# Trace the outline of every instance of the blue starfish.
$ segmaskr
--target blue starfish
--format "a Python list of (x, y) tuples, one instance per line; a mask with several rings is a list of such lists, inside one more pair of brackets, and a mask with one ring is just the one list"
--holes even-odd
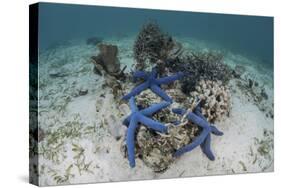
[(155, 113), (163, 108), (164, 108), (171, 104), (167, 102), (162, 102), (158, 104), (155, 104), (149, 107), (142, 110), (139, 110), (135, 103), (134, 97), (130, 97), (129, 103), (132, 113), (125, 119), (123, 123), (127, 126), (128, 126), (127, 133), (126, 142), (128, 154), (129, 163), (131, 167), (135, 167), (135, 155), (134, 151), (135, 143), (135, 132), (139, 122), (154, 130), (162, 133), (166, 133), (167, 131), (167, 127), (161, 123), (149, 118), (151, 116)]
[[(200, 135), (193, 140), (193, 142), (179, 149), (175, 152), (174, 156), (177, 157), (185, 153), (190, 151), (196, 147), (200, 145), (201, 148), (204, 154), (211, 160), (215, 160), (215, 158), (211, 150), (210, 144), (211, 140), (211, 133), (215, 135), (220, 136), (224, 134), (215, 127), (215, 126), (208, 123), (206, 118), (203, 116), (200, 108), (199, 104), (195, 107), (194, 112), (189, 112), (186, 116), (186, 118), (197, 125), (202, 128), (202, 131)], [(186, 114), (186, 110), (182, 109), (173, 109), (173, 112), (182, 115)]]
[(184, 73), (180, 72), (174, 75), (161, 78), (157, 78), (157, 73), (156, 68), (153, 68), (151, 72), (149, 73), (142, 71), (136, 71), (133, 75), (134, 81), (136, 81), (138, 79), (144, 79), (145, 81), (139, 85), (134, 88), (131, 92), (123, 97), (123, 99), (127, 100), (131, 98), (133, 96), (135, 96), (142, 92), (143, 90), (150, 89), (156, 94), (166, 101), (171, 102), (172, 102), (172, 100), (161, 88), (161, 84), (168, 84), (183, 77), (184, 75)]

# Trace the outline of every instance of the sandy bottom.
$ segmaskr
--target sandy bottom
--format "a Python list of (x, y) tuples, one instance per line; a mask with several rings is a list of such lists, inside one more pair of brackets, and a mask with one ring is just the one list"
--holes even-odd
[[(229, 85), (231, 89), (231, 98), (232, 108), (230, 112), (230, 116), (221, 121), (216, 123), (217, 127), (225, 133), (222, 137), (212, 136), (211, 146), (216, 158), (215, 162), (208, 160), (198, 148), (180, 157), (163, 173), (155, 173), (140, 160), (136, 158), (136, 168), (130, 168), (128, 162), (121, 150), (122, 144), (126, 129), (121, 123), (123, 116), (115, 103), (109, 88), (103, 88), (104, 78), (93, 73), (93, 64), (88, 61), (91, 56), (98, 53), (97, 48), (86, 45), (84, 41), (80, 42), (75, 41), (46, 51), (40, 54), (39, 78), (39, 106), (39, 125), (44, 135), (39, 144), (39, 179), (40, 185), (49, 185), (117, 181), (159, 178), (167, 178), (239, 173), (273, 171), (274, 167), (273, 158), (273, 118), (266, 115), (237, 85), (237, 80), (232, 80)], [(244, 57), (229, 53), (224, 60), (231, 66), (238, 64), (245, 66), (249, 75), (253, 75), (255, 80), (263, 84), (269, 97), (266, 102), (272, 105), (273, 101), (272, 74), (268, 70), (258, 66)], [(133, 62), (132, 53), (133, 38), (126, 38), (118, 40), (108, 40), (108, 42), (119, 45), (119, 59), (123, 66), (128, 64), (128, 72)], [(120, 135), (122, 139), (116, 140), (113, 136)], [(86, 95), (80, 95), (79, 92), (87, 90)], [(118, 119), (110, 119), (111, 114), (115, 115)], [(185, 47), (189, 47), (191, 43), (185, 43)]]

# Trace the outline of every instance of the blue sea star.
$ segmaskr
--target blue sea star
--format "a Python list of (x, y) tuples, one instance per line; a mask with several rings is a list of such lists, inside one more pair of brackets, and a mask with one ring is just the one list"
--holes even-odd
[(163, 108), (164, 108), (171, 104), (167, 102), (162, 102), (158, 104), (155, 104), (149, 107), (142, 110), (139, 110), (135, 103), (134, 97), (130, 97), (129, 104), (132, 112), (131, 113), (124, 121), (123, 123), (128, 126), (127, 133), (126, 142), (128, 154), (128, 157), (129, 163), (131, 167), (135, 167), (135, 155), (134, 151), (135, 143), (135, 133), (137, 126), (138, 128), (138, 123), (141, 123), (150, 128), (154, 130), (162, 133), (166, 133), (167, 131), (167, 127), (161, 123), (149, 118), (151, 116), (155, 113)]
[(175, 152), (174, 156), (177, 157), (185, 153), (190, 151), (196, 147), (200, 145), (201, 148), (204, 154), (211, 160), (215, 160), (215, 158), (211, 150), (210, 144), (211, 140), (211, 133), (215, 135), (220, 136), (224, 134), (215, 127), (215, 126), (208, 123), (206, 118), (203, 116), (200, 108), (198, 103), (193, 112), (189, 112), (186, 114), (187, 111), (183, 109), (173, 109), (173, 112), (182, 115), (186, 115), (186, 118), (197, 125), (202, 128), (202, 130), (201, 134), (197, 137), (189, 144), (179, 149)]
[(140, 79), (144, 79), (145, 81), (139, 85), (134, 88), (131, 92), (123, 97), (123, 99), (127, 100), (131, 98), (133, 96), (135, 96), (142, 92), (144, 90), (149, 89), (166, 101), (171, 102), (172, 102), (172, 100), (161, 88), (161, 84), (168, 84), (183, 77), (185, 73), (179, 72), (174, 75), (161, 78), (157, 78), (158, 74), (157, 73), (156, 68), (153, 68), (151, 72), (148, 73), (143, 71), (136, 71), (133, 75), (134, 80)]

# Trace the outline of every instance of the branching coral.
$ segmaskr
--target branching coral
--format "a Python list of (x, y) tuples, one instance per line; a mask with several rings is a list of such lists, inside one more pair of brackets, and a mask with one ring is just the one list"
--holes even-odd
[(231, 73), (230, 69), (227, 65), (223, 63), (223, 56), (221, 53), (217, 52), (201, 52), (193, 53), (195, 52), (191, 52), (185, 56), (186, 60), (191, 73), (195, 75), (201, 79), (215, 80), (219, 80), (223, 82), (227, 82), (231, 77)]
[(214, 122), (217, 120), (221, 120), (222, 117), (229, 114), (231, 106), (230, 97), (230, 93), (229, 89), (225, 86), (222, 85), (222, 82), (218, 81), (202, 80), (200, 80), (196, 86), (195, 91), (191, 92), (191, 96), (192, 96), (191, 100), (198, 98), (202, 101), (202, 110), (203, 114), (207, 119), (210, 122)]
[(174, 42), (172, 38), (168, 34), (164, 34), (156, 23), (152, 22), (148, 22), (150, 23), (143, 25), (142, 29), (138, 35), (134, 45), (134, 56), (137, 62), (137, 69), (144, 69), (146, 65), (146, 61), (149, 61), (151, 63), (156, 63), (159, 59), (164, 60), (166, 60), (174, 46)]
[(183, 72), (187, 72), (191, 75), (189, 77), (185, 77), (182, 81), (182, 91), (187, 94), (195, 90), (195, 86), (198, 84), (196, 83), (202, 79), (216, 81), (220, 81), (224, 84), (226, 84), (232, 76), (232, 71), (227, 65), (223, 63), (223, 56), (221, 53), (213, 52), (187, 52), (184, 57), (174, 59), (174, 60), (166, 62), (166, 66), (171, 72), (175, 72), (179, 70)]

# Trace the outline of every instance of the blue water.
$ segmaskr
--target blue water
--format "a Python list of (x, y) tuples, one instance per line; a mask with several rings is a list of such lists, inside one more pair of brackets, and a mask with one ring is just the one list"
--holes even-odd
[(145, 9), (120, 8), (93, 6), (44, 3), (40, 3), (39, 8), (39, 42), (41, 51), (57, 43), (69, 40), (80, 39), (96, 36), (107, 37), (125, 35), (136, 35), (143, 24), (151, 20), (157, 21), (161, 28), (173, 36), (184, 36), (200, 40), (205, 41), (211, 44), (217, 45), (227, 50), (244, 55), (268, 66), (273, 68), (273, 17), (251, 16), (201, 13), (155, 10)]

